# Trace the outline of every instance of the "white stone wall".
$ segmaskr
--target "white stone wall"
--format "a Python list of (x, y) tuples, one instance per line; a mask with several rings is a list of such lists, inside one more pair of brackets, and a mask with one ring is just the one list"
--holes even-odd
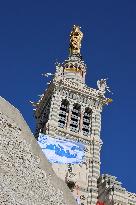
[(28, 128), (19, 111), (12, 106), (7, 102), (4, 99), (0, 98), (0, 204), (3, 205), (67, 205), (77, 205), (74, 199), (66, 185), (56, 176), (52, 169), (50, 164), (46, 159), (34, 137), (31, 133), (30, 129)]

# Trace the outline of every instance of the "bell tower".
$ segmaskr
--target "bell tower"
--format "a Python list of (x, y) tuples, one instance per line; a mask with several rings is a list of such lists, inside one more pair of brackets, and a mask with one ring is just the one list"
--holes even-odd
[[(111, 100), (105, 97), (106, 83), (105, 78), (97, 82), (99, 88), (95, 89), (88, 87), (85, 83), (85, 77), (87, 68), (80, 53), (81, 43), (83, 36), (79, 26), (74, 25), (70, 34), (69, 58), (61, 64), (56, 64), (56, 71), (53, 75), (52, 81), (47, 88), (38, 103), (35, 104), (36, 108), (35, 110), (36, 130), (35, 137), (39, 140), (39, 132), (54, 139), (60, 139), (76, 142), (84, 145), (84, 160), (79, 163), (52, 163), (52, 166), (57, 175), (66, 182), (77, 200), (78, 204), (85, 205), (96, 205), (98, 194), (97, 181), (100, 175), (100, 153), (102, 142), (100, 137), (101, 125), (101, 116), (103, 105), (108, 104)], [(50, 73), (45, 74), (50, 76)]]

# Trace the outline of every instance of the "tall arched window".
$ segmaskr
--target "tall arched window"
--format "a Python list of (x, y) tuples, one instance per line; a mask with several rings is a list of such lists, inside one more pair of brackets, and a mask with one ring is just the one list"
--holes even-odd
[(76, 103), (77, 104), (74, 104), (72, 112), (70, 126), (70, 130), (74, 132), (78, 132), (79, 130), (79, 119), (80, 115), (81, 107), (80, 105)]
[(88, 136), (90, 133), (91, 135), (91, 125), (90, 127), (91, 122), (91, 118), (92, 110), (90, 108), (86, 108), (83, 116), (83, 126), (82, 131), (83, 129), (83, 135)]
[(60, 107), (59, 117), (58, 126), (62, 128), (64, 128), (65, 124), (66, 126), (67, 115), (68, 111), (69, 103), (67, 99), (63, 99)]

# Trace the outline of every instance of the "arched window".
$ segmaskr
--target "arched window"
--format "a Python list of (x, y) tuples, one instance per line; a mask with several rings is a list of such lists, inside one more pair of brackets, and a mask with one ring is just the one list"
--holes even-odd
[(68, 110), (69, 104), (68, 100), (64, 99), (63, 98), (60, 108), (59, 117), (58, 126), (62, 128), (64, 128), (64, 127), (66, 123)]
[(91, 135), (91, 125), (90, 127), (91, 120), (92, 110), (90, 108), (86, 108), (83, 116), (83, 126), (82, 131), (83, 129), (83, 135), (88, 136), (90, 133)]
[(74, 132), (78, 132), (79, 130), (79, 119), (81, 108), (81, 106), (80, 105), (76, 103), (77, 104), (74, 104), (71, 117), (70, 126), (70, 130)]

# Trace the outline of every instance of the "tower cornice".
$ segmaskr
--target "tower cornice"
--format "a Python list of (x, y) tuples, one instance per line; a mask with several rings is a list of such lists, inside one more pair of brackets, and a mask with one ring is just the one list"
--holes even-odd
[(111, 99), (110, 98), (106, 98), (103, 93), (100, 92), (100, 90), (88, 87), (87, 85), (82, 83), (76, 82), (72, 81), (74, 80), (67, 79), (58, 78), (54, 79), (54, 81), (55, 85), (61, 88), (70, 89), (68, 90), (74, 91), (78, 94), (81, 94), (87, 97), (97, 101), (98, 102), (103, 106), (104, 105), (108, 105), (111, 101)]

